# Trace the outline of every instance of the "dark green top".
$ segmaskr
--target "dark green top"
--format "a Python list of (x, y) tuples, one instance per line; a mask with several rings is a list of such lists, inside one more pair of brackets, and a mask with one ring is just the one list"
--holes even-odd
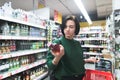
[(64, 56), (62, 57), (58, 64), (58, 65), (55, 66), (52, 62), (52, 61), (54, 57), (50, 52), (50, 50), (47, 57), (47, 64), (49, 68), (50, 69), (54, 69), (55, 71), (55, 75), (58, 80), (61, 80), (62, 75), (63, 76), (78, 75), (85, 73), (84, 62), (85, 64), (83, 57), (83, 52), (79, 42), (73, 39), (72, 40), (66, 39), (64, 36), (59, 39), (54, 41), (55, 43), (59, 43), (63, 45), (65, 52)]

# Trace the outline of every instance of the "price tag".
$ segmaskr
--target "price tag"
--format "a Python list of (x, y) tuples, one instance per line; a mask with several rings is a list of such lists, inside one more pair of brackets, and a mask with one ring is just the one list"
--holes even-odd
[(29, 66), (26, 66), (26, 69), (29, 69)]
[(16, 70), (15, 73), (16, 75), (18, 72), (18, 70)]
[(32, 67), (36, 66), (34, 65), (36, 64), (32, 64)]
[(27, 40), (30, 40), (30, 38), (31, 37), (27, 36)]
[(8, 73), (8, 76), (11, 76), (12, 74), (13, 73)]
[(42, 60), (42, 65), (45, 61), (46, 60)]
[(0, 75), (0, 80), (2, 80), (3, 76), (4, 75)]
[(2, 39), (2, 36), (0, 34), (0, 39)]
[(4, 56), (0, 55), (0, 59), (3, 59), (3, 57)]

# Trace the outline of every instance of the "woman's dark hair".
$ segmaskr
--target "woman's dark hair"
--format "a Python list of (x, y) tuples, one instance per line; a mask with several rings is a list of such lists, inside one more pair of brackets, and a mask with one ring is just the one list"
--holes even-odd
[(68, 16), (62, 21), (61, 30), (61, 31), (64, 36), (64, 30), (66, 27), (66, 22), (69, 20), (71, 20), (75, 22), (76, 29), (75, 30), (75, 35), (77, 35), (78, 34), (80, 29), (80, 25), (78, 20), (75, 16), (71, 15), (69, 16)]

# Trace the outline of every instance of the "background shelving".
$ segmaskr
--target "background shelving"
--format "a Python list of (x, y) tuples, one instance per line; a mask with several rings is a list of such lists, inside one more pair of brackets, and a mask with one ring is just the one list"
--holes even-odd
[(113, 15), (112, 13), (114, 25), (114, 38), (115, 36), (114, 41), (114, 46), (115, 60), (115, 74), (116, 80), (119, 80), (120, 78), (118, 74), (120, 73), (120, 10), (118, 9), (119, 10), (114, 10)]
[[(23, 77), (26, 78), (31, 76), (34, 75), (33, 79), (37, 78), (36, 79), (40, 78), (41, 79), (46, 75), (48, 74), (46, 65), (45, 67), (46, 59), (46, 54), (48, 50), (47, 48), (46, 29), (45, 20), (40, 19), (40, 17), (22, 10), (16, 9), (17, 10), (12, 9), (10, 3), (7, 3), (3, 6), (6, 6), (5, 11), (2, 15), (0, 13), (0, 80), (6, 80), (10, 79), (13, 80), (18, 78), (19, 79), (20, 77), (20, 80), (24, 80)], [(9, 14), (7, 15), (6, 11), (9, 11)], [(22, 16), (18, 16), (18, 14), (20, 15)], [(35, 68), (34, 69), (34, 70), (31, 69)], [(35, 73), (36, 71), (37, 75)], [(27, 77), (24, 77), (25, 75)], [(8, 5), (10, 6), (7, 6)], [(13, 14), (14, 13), (16, 14)], [(30, 71), (31, 70), (33, 71)], [(24, 76), (23, 75), (24, 73)]]
[[(86, 29), (87, 30), (86, 31), (82, 31), (82, 30), (86, 30), (85, 29), (83, 29), (80, 31), (79, 35), (75, 36), (75, 39), (79, 41), (80, 41), (81, 45), (81, 46), (83, 49), (84, 55), (87, 56), (87, 55), (90, 56), (90, 55), (93, 56), (102, 56), (102, 51), (103, 49), (107, 49), (108, 47), (108, 32), (107, 31), (103, 31), (103, 29), (101, 27), (96, 26), (95, 29), (93, 27), (91, 28)], [(97, 29), (96, 27), (97, 27), (99, 28)]]

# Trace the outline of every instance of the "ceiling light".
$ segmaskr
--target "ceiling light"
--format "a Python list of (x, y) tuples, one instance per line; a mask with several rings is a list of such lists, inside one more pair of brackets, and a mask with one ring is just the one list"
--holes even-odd
[(82, 0), (74, 0), (80, 10), (85, 18), (89, 24), (92, 24), (92, 22), (89, 16), (88, 15), (88, 14), (83, 5), (81, 1)]

